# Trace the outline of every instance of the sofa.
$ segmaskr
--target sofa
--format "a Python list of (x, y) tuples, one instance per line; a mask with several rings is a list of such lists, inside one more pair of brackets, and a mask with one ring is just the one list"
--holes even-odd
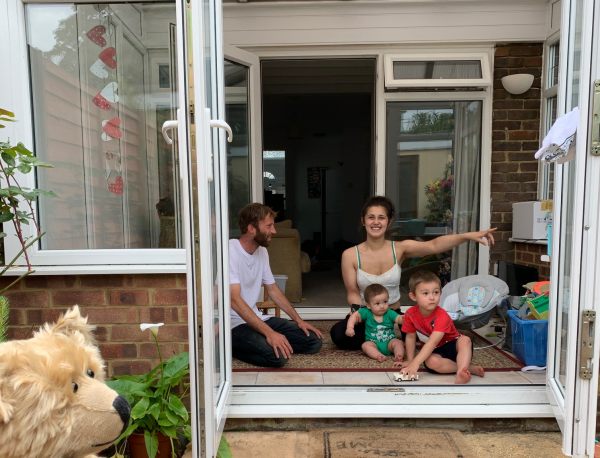
[(268, 248), (271, 269), (274, 275), (287, 275), (287, 280), (284, 293), (290, 302), (300, 302), (302, 298), (302, 273), (310, 271), (310, 260), (307, 254), (300, 250), (300, 235), (297, 229), (293, 228), (291, 220), (285, 220), (275, 224), (276, 234), (273, 235), (271, 242)]

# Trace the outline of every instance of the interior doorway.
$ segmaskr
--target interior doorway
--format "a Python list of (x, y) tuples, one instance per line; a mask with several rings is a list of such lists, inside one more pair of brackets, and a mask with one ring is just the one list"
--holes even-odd
[(361, 240), (359, 217), (361, 206), (373, 189), (374, 125), (375, 121), (374, 102), (376, 60), (372, 58), (342, 59), (324, 59), (262, 60), (261, 65), (263, 104), (263, 177), (264, 201), (278, 211), (278, 220), (290, 219), (300, 235), (302, 248), (311, 258), (311, 273), (339, 268), (340, 252)]

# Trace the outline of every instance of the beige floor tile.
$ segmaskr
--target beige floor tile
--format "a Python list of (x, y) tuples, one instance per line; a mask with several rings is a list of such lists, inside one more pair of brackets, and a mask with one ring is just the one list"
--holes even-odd
[(323, 381), (325, 385), (363, 385), (367, 384), (372, 385), (389, 385), (392, 383), (386, 372), (323, 372)]
[(232, 380), (234, 385), (255, 385), (257, 380), (258, 372), (233, 372), (232, 376)]
[(323, 385), (323, 375), (319, 372), (259, 372), (257, 378), (256, 385)]
[(267, 432), (257, 431), (255, 432), (228, 432), (224, 433), (234, 458), (313, 458), (317, 458), (316, 455), (310, 456), (306, 452), (311, 448), (309, 432)]

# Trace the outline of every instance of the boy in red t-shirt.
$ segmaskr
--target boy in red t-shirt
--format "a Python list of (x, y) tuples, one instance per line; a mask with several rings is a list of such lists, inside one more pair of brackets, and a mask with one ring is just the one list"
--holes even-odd
[[(456, 373), (455, 384), (464, 384), (470, 381), (472, 373), (483, 378), (485, 370), (480, 366), (471, 365), (472, 351), (472, 345), (470, 337), (459, 334), (447, 312), (439, 306), (441, 291), (441, 281), (434, 273), (427, 271), (420, 271), (412, 275), (409, 281), (409, 298), (417, 303), (406, 312), (402, 326), (402, 331), (407, 333), (405, 341), (407, 359), (402, 365), (402, 372), (410, 377), (416, 375), (421, 363), (431, 372), (443, 374)], [(424, 345), (415, 357), (417, 335)]]

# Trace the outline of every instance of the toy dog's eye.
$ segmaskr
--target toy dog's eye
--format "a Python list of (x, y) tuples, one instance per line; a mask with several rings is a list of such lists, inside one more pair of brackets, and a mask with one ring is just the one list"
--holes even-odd
[(95, 374), (93, 370), (92, 369), (88, 369), (87, 371), (87, 375), (92, 378), (94, 378)]
[(73, 391), (75, 394), (78, 390), (78, 384), (74, 382), (72, 384)]

